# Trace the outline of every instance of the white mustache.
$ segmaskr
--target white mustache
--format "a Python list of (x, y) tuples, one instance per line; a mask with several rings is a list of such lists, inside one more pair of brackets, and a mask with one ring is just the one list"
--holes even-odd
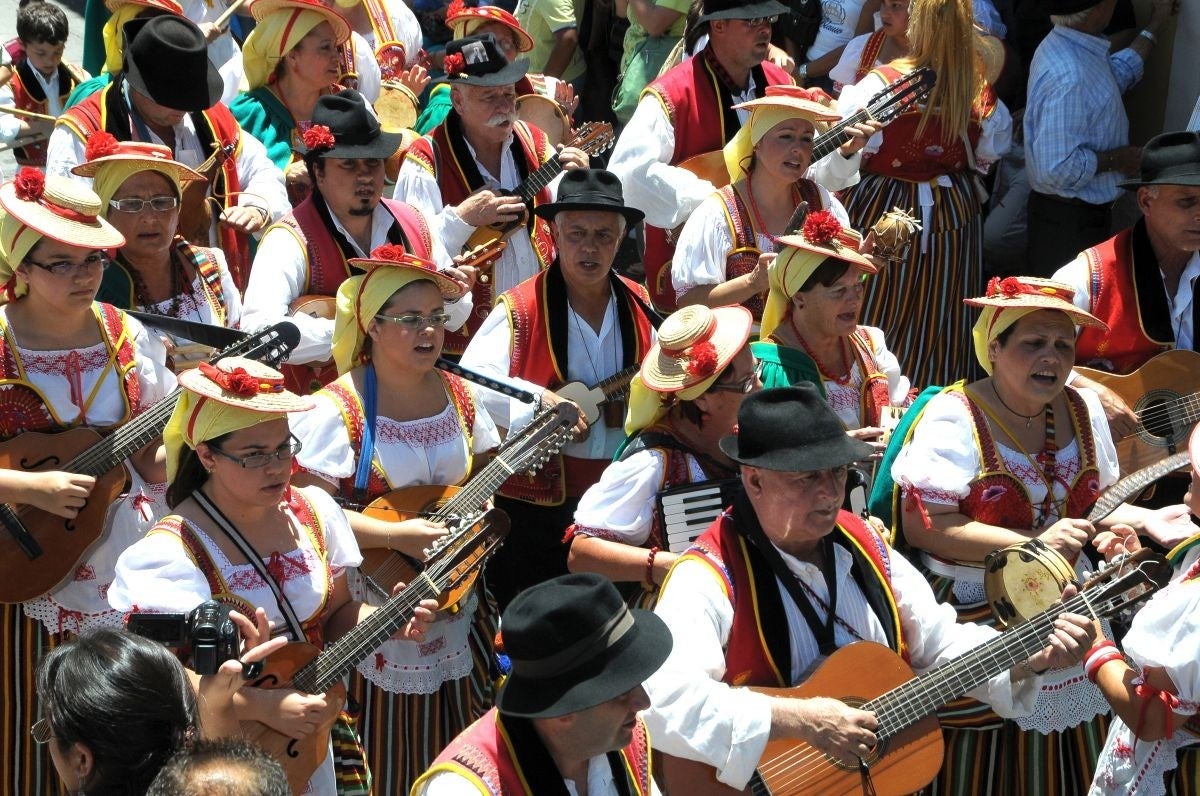
[(512, 112), (513, 113), (507, 113), (495, 114), (486, 121), (486, 125), (493, 127), (501, 126), (505, 124), (514, 124), (518, 117), (516, 113)]

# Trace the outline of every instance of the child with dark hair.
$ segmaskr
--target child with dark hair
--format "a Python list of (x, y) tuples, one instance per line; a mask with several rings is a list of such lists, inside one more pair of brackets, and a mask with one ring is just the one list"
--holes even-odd
[[(68, 33), (68, 21), (62, 9), (53, 2), (24, 2), (17, 14), (18, 51), (6, 45), (6, 49), (13, 58), (11, 79), (0, 90), (0, 104), (57, 118), (64, 108), (64, 102), (75, 86), (90, 76), (81, 69), (62, 60)], [(2, 113), (0, 117), (0, 143), (10, 144), (14, 141), (33, 138), (37, 139), (13, 150), (17, 164), (45, 169), (46, 160), (46, 141), (53, 127), (53, 121)]]

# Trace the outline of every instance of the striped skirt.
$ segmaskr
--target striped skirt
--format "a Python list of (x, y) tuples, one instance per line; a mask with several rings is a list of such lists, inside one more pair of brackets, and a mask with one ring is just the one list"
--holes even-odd
[(373, 684), (356, 671), (351, 673), (348, 691), (350, 698), (359, 708), (357, 720), (371, 773), (374, 793), (379, 795), (408, 794), (415, 779), (426, 770), (446, 745), (493, 706), (495, 673), (494, 646), (497, 629), (497, 615), (492, 601), (481, 592), (471, 629), (469, 644), (473, 665), (469, 676), (443, 683), (437, 691), (429, 694), (392, 693)]
[[(977, 371), (970, 334), (976, 311), (963, 305), (962, 299), (981, 295), (984, 285), (982, 266), (982, 222), (980, 205), (966, 176), (951, 174), (951, 187), (932, 186), (934, 205), (924, 234), (927, 243), (923, 254), (919, 237), (914, 236), (905, 262), (885, 264), (867, 284), (861, 323), (882, 328), (906, 375), (919, 390), (930, 385), (948, 385)], [(864, 172), (861, 182), (841, 194), (853, 227), (865, 233), (886, 212), (897, 206), (921, 217), (918, 184)]]
[(58, 779), (50, 759), (48, 745), (37, 745), (29, 734), (30, 726), (40, 718), (36, 695), (36, 669), (42, 657), (66, 638), (51, 636), (40, 622), (26, 618), (20, 604), (0, 604), (0, 757), (0, 792), (6, 796), (58, 796)]
[[(941, 771), (924, 793), (934, 796), (966, 796), (976, 794), (1010, 794), (1024, 796), (1061, 796), (1086, 793), (1094, 775), (1096, 762), (1106, 739), (1109, 717), (1103, 714), (1060, 732), (1045, 733), (1022, 729), (1015, 721), (1002, 719), (984, 704), (972, 699), (961, 697), (938, 711), (945, 744), (945, 755)], [(929, 581), (938, 600), (955, 606), (959, 621), (993, 626), (997, 624), (987, 603), (958, 604), (953, 591), (954, 581), (919, 567)]]

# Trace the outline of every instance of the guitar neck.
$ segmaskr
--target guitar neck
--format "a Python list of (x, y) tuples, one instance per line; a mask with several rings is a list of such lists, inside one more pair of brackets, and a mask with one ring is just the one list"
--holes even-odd
[(529, 174), (516, 190), (516, 195), (524, 202), (528, 204), (541, 191), (564, 169), (556, 155)]
[(141, 449), (161, 435), (176, 405), (182, 388), (177, 388), (171, 394), (156, 403), (138, 417), (102, 439), (66, 464), (63, 469), (69, 472), (99, 477), (113, 469), (134, 453)]
[(631, 381), (640, 369), (640, 365), (634, 365), (620, 371), (615, 374), (600, 381), (595, 387), (603, 392), (606, 400), (610, 401), (625, 397), (628, 393)]
[(867, 110), (862, 109), (830, 127), (828, 131), (816, 137), (813, 144), (813, 150), (811, 161), (815, 163), (831, 153), (843, 144), (846, 138), (844, 131), (848, 126), (867, 121), (871, 118)]

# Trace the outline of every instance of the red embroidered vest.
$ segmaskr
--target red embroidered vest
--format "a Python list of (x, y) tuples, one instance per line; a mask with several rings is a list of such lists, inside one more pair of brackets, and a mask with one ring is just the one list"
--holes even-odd
[[(734, 616), (729, 640), (725, 651), (726, 669), (722, 681), (735, 686), (762, 686), (785, 687), (793, 685), (790, 672), (781, 672), (767, 646), (766, 638), (775, 637), (786, 628), (763, 628), (760, 614), (761, 596), (755, 588), (747, 540), (736, 529), (733, 514), (728, 510), (701, 535), (683, 557), (701, 562), (714, 571), (732, 605)], [(844, 510), (839, 513), (836, 530), (871, 583), (877, 584), (888, 608), (887, 617), (874, 610), (885, 630), (891, 628), (889, 636), (897, 641), (892, 647), (907, 660), (908, 652), (890, 579), (890, 551), (880, 537), (857, 516)]]
[[(718, 194), (724, 206), (726, 223), (733, 239), (733, 245), (726, 258), (725, 279), (729, 280), (752, 272), (756, 266), (761, 253), (758, 248), (757, 235), (759, 231), (754, 227), (754, 214), (740, 192), (732, 184), (719, 189)], [(797, 206), (800, 201), (808, 202), (810, 208), (826, 209), (820, 190), (816, 183), (806, 178), (797, 181), (794, 193), (797, 198)], [(755, 322), (761, 322), (765, 294), (757, 294), (741, 304), (751, 311)], [(740, 181), (737, 185), (746, 185)]]
[[(505, 307), (512, 332), (512, 345), (509, 374), (554, 389), (566, 383), (565, 371), (556, 358), (549, 331), (549, 312), (566, 312), (566, 307), (555, 307), (547, 293), (549, 269), (543, 271), (501, 295), (500, 301)], [(567, 494), (562, 454), (553, 457), (535, 474), (524, 473), (511, 476), (498, 492), (511, 498), (539, 505), (561, 505)], [(652, 343), (653, 328), (643, 309), (628, 295), (621, 295), (618, 290), (617, 300), (626, 304), (634, 325), (634, 362), (625, 363), (622, 367), (641, 362)], [(629, 292), (646, 299), (646, 288), (623, 277), (618, 277), (622, 286)]]
[[(960, 391), (954, 391), (970, 410), (978, 441), (980, 457), (980, 474), (970, 483), (968, 496), (960, 501), (960, 512), (975, 520), (1002, 527), (1034, 530), (1034, 507), (1024, 484), (1007, 470), (982, 411)], [(1100, 494), (1096, 449), (1087, 405), (1077, 391), (1068, 387), (1066, 393), (1080, 457), (1080, 469), (1073, 482), (1067, 485), (1067, 499), (1061, 517), (1084, 517)]]
[[(242, 188), (237, 169), (237, 159), (241, 151), (241, 129), (227, 107), (220, 102), (202, 112), (191, 115), (200, 141), (212, 141), (216, 150), (232, 147), (232, 153), (223, 163), (210, 190), (210, 195), (219, 201), (223, 209), (236, 205)], [(113, 87), (112, 83), (65, 111), (57, 122), (71, 130), (84, 144), (91, 134), (100, 130), (107, 130), (119, 140), (132, 140), (132, 131), (110, 119), (107, 106)], [(239, 288), (245, 290), (251, 265), (248, 237), (224, 225), (217, 225), (219, 247), (224, 251), (231, 274)]]
[[(642, 94), (653, 96), (661, 103), (674, 131), (674, 148), (669, 165), (676, 165), (694, 156), (722, 149), (741, 126), (736, 111), (722, 107), (722, 85), (702, 52), (670, 70), (649, 84)], [(675, 290), (670, 278), (670, 262), (674, 252), (674, 244), (669, 242), (665, 231), (646, 223), (644, 261), (647, 287), (655, 306), (666, 311), (673, 311), (677, 305)], [(753, 70), (757, 94), (761, 96), (767, 85), (790, 85), (794, 83), (790, 75), (769, 61), (765, 61)]]
[(872, 33), (868, 39), (861, 54), (860, 61), (856, 70), (855, 79), (856, 83), (864, 79), (874, 68), (880, 52), (885, 41), (886, 36), (884, 30), (879, 30)]
[[(444, 206), (457, 206), (481, 186), (471, 187), (463, 165), (462, 138), (455, 142), (448, 118), (427, 135), (413, 142), (406, 154), (407, 158), (420, 165), (437, 180)], [(473, 310), (463, 327), (454, 331), (446, 329), (443, 352), (451, 356), (461, 356), (470, 340), (494, 307), (493, 281), (476, 280), (473, 290)], [(544, 132), (519, 121), (513, 128), (527, 167), (531, 171), (550, 159), (555, 153)], [(548, 221), (535, 217), (529, 236), (541, 270), (553, 262), (556, 252)], [(550, 191), (546, 187), (534, 197), (533, 206), (551, 201)]]
[(860, 326), (850, 336), (851, 345), (859, 360), (860, 369), (863, 375), (863, 382), (860, 389), (861, 403), (860, 413), (865, 426), (878, 426), (881, 420), (883, 409), (891, 404), (888, 378), (881, 370), (874, 356), (869, 336)]
[[(945, 174), (961, 172), (968, 168), (967, 152), (961, 137), (955, 137), (948, 146), (942, 139), (942, 126), (938, 116), (931, 117), (919, 139), (916, 132), (922, 118), (921, 108), (915, 108), (904, 113), (889, 124), (879, 150), (864, 162), (864, 171), (911, 182), (925, 182)], [(966, 135), (972, 147), (977, 146), (981, 130), (980, 123), (994, 111), (996, 104), (995, 96), (990, 86), (986, 86), (973, 108)], [(884, 66), (874, 71), (888, 84), (902, 77), (903, 73), (890, 66)]]
[[(414, 783), (414, 793), (419, 790), (421, 784), (441, 771), (453, 772), (467, 778), (483, 793), (492, 796), (539, 796), (531, 791), (501, 718), (496, 709), (492, 708), (457, 737), (439, 754), (428, 771)], [(651, 792), (651, 749), (645, 725), (639, 716), (631, 743), (619, 752), (624, 763), (627, 783), (633, 796), (648, 796)]]
[[(334, 401), (339, 408), (347, 431), (351, 448), (354, 452), (354, 465), (356, 470), (361, 456), (365, 413), (360, 396), (353, 385), (351, 373), (347, 373), (324, 388), (323, 392)], [(474, 423), (477, 411), (473, 396), (465, 381), (458, 377), (443, 371), (438, 371), (456, 412), (469, 450), (472, 448)], [(388, 492), (393, 488), (378, 462), (378, 458), (374, 456), (368, 480), (365, 499), (372, 500)], [(353, 474), (339, 480), (339, 495), (348, 500), (360, 500), (355, 495), (355, 477)], [(468, 457), (468, 472), (463, 481), (469, 476), (470, 457)]]
[[(0, 315), (0, 333), (4, 337), (0, 346), (0, 372), (4, 373), (0, 385), (0, 439), (8, 440), (26, 431), (50, 433), (73, 427), (60, 421), (50, 407), (50, 403), (28, 379), (6, 320)], [(110, 352), (116, 345), (115, 364), (121, 377), (124, 393), (125, 411), (123, 419), (109, 428), (115, 428), (129, 419), (140, 403), (141, 388), (136, 371), (136, 351), (133, 338), (126, 327), (124, 313), (111, 305), (97, 302), (92, 307), (103, 334), (105, 343)]]
[[(32, 67), (27, 60), (14, 61), (9, 85), (13, 98), (13, 107), (46, 115), (49, 111), (49, 106), (41, 85), (32, 73)], [(19, 166), (29, 166), (45, 170), (48, 140), (42, 140), (13, 150), (13, 156)], [(76, 69), (65, 62), (61, 62), (58, 68), (59, 92), (59, 103), (64, 104), (73, 89), (82, 81), (83, 77)]]
[(1132, 227), (1122, 231), (1115, 236), (1083, 252), (1087, 260), (1091, 295), (1091, 312), (1108, 325), (1108, 332), (1090, 327), (1081, 328), (1076, 343), (1076, 362), (1082, 364), (1103, 360), (1111, 363), (1117, 373), (1131, 373), (1157, 354), (1174, 347), (1174, 341), (1158, 341), (1150, 337), (1142, 323), (1133, 271)]
[[(278, 221), (277, 225), (285, 228), (293, 234), (305, 253), (307, 270), (305, 286), (300, 295), (336, 296), (340, 286), (351, 274), (347, 260), (310, 196)], [(410, 252), (425, 259), (431, 259), (433, 246), (430, 229), (424, 215), (411, 205), (382, 197), (381, 202), (400, 227)], [(289, 389), (300, 394), (309, 394), (332, 382), (338, 376), (335, 365), (331, 362), (320, 366), (284, 364), (281, 370), (287, 378)]]

